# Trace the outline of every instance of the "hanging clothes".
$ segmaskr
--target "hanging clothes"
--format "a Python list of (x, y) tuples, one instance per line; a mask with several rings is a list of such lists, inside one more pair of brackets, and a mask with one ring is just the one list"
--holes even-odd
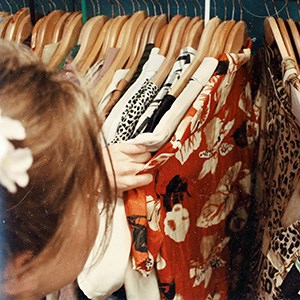
[(148, 61), (146, 62), (140, 75), (133, 85), (132, 85), (117, 103), (113, 108), (111, 112), (108, 116), (103, 125), (102, 129), (106, 140), (110, 143), (115, 137), (119, 122), (120, 122), (123, 110), (126, 104), (139, 90), (146, 80), (152, 78), (156, 73), (159, 68), (165, 59), (163, 55), (159, 54), (160, 49), (155, 47), (151, 51)]
[(228, 247), (235, 235), (241, 235), (246, 223), (251, 189), (251, 175), (252, 143), (255, 139), (250, 133), (257, 122), (253, 109), (249, 81), (249, 73), (246, 64), (250, 57), (250, 50), (246, 49), (243, 53), (238, 55), (232, 54), (223, 56), (221, 60), (227, 60), (229, 64), (227, 74), (213, 76), (187, 112), (170, 141), (160, 149), (147, 165), (146, 172), (153, 171), (154, 181), (146, 187), (136, 189), (128, 192), (125, 201), (125, 206), (133, 240), (132, 251), (133, 266), (145, 276), (156, 268), (162, 299), (211, 299), (215, 297), (226, 300), (228, 287), (230, 283), (229, 263), (232, 268), (231, 258)]
[(162, 87), (161, 88), (158, 93), (154, 100), (152, 101), (147, 109), (144, 113), (139, 119), (137, 124), (131, 137), (132, 138), (136, 137), (140, 133), (144, 132), (145, 126), (147, 126), (151, 117), (160, 105), (164, 96), (167, 94), (172, 87), (173, 84), (174, 86), (180, 77), (180, 76), (187, 68), (191, 63), (195, 55), (196, 50), (190, 47), (186, 47), (181, 50), (179, 55)]
[(168, 142), (174, 132), (187, 111), (203, 88), (217, 69), (218, 64), (218, 60), (210, 57), (206, 57), (196, 71), (181, 94), (177, 98), (172, 95), (166, 94), (162, 100), (161, 104), (155, 113), (153, 121), (157, 121), (157, 125), (152, 132), (148, 132), (142, 133), (133, 139), (129, 140), (129, 143), (142, 144), (147, 146), (148, 150), (154, 152), (158, 150)]
[[(299, 273), (295, 271), (300, 253), (300, 223), (299, 212), (290, 211), (290, 215), (285, 215), (295, 192), (298, 192), (297, 186), (299, 185), (300, 173), (299, 165), (300, 161), (300, 124), (293, 112), (291, 92), (293, 88), (299, 91), (299, 81), (293, 59), (288, 58), (282, 61), (276, 46), (265, 47), (263, 72), (267, 73), (263, 77), (266, 81), (262, 83), (260, 94), (262, 101), (262, 115), (264, 122), (260, 136), (260, 145), (258, 158), (257, 179), (263, 182), (255, 187), (260, 190), (256, 195), (256, 208), (254, 216), (256, 221), (256, 233), (249, 277), (250, 285), (249, 299), (292, 299), (299, 297), (299, 285), (291, 292), (286, 286), (292, 288), (295, 277), (300, 278)], [(300, 98), (295, 97), (294, 102), (299, 104)]]
[(129, 82), (125, 79), (125, 77), (129, 71), (129, 69), (120, 69), (115, 72), (114, 76), (103, 97), (98, 106), (98, 112), (106, 117), (107, 117), (110, 112), (122, 96), (134, 82), (135, 82), (142, 72), (144, 65), (148, 60), (152, 49), (154, 48), (154, 44), (147, 44), (143, 53), (143, 55), (140, 61), (136, 71), (133, 76), (134, 80)]

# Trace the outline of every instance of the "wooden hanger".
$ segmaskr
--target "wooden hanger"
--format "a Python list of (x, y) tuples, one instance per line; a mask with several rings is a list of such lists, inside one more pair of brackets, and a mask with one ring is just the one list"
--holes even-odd
[[(291, 33), (291, 39), (293, 39), (298, 56), (299, 59), (300, 57), (300, 35), (297, 27), (295, 21), (291, 18), (289, 18), (286, 20), (289, 26)], [(299, 65), (299, 62), (298, 63)]]
[(47, 17), (45, 16), (37, 20), (34, 26), (33, 27), (31, 37), (30, 46), (33, 51), (35, 51), (36, 46), (37, 42), (38, 35), (39, 29), (43, 21), (43, 18)]
[(160, 48), (162, 44), (162, 42), (164, 38), (165, 33), (168, 27), (168, 24), (165, 24), (159, 31), (156, 38), (155, 39), (154, 43), (155, 47)]
[(235, 24), (229, 33), (224, 50), (225, 53), (237, 53), (246, 45), (248, 38), (248, 32), (247, 25), (244, 21), (240, 20)]
[[(149, 25), (148, 27), (148, 32), (145, 31), (146, 28), (148, 23), (153, 24), (153, 23), (156, 17), (155, 16), (153, 17), (148, 17), (143, 20), (138, 28), (134, 38), (132, 50), (129, 58), (125, 66), (125, 69), (130, 69), (134, 62), (135, 61), (137, 60), (137, 54), (139, 53), (139, 49), (142, 53), (144, 49), (141, 48), (145, 46), (141, 44), (141, 42), (143, 35), (149, 36), (148, 35), (151, 28), (151, 25), (149, 29)], [(150, 23), (150, 20), (152, 20), (152, 23)]]
[(107, 52), (109, 48), (115, 48), (120, 34), (123, 27), (126, 23), (130, 17), (129, 15), (124, 15), (122, 16), (117, 16), (117, 17), (113, 19), (113, 22), (109, 29), (109, 32), (107, 32), (102, 48), (98, 57), (97, 60), (100, 60), (106, 57)]
[(16, 37), (17, 33), (20, 23), (25, 16), (28, 15), (29, 15), (29, 8), (22, 8), (16, 12), (13, 16), (6, 29), (4, 39), (14, 41)]
[(52, 39), (52, 43), (56, 43), (60, 41), (62, 37), (64, 29), (66, 24), (71, 21), (72, 18), (79, 14), (78, 12), (72, 12), (74, 13), (69, 12), (65, 12), (60, 18), (56, 24), (55, 25), (53, 32)]
[(96, 61), (103, 44), (104, 40), (109, 29), (113, 21), (113, 19), (108, 19), (101, 29), (101, 30), (94, 44), (92, 49), (87, 57), (83, 63), (79, 68), (79, 70), (83, 73), (85, 73)]
[(275, 41), (278, 47), (282, 59), (288, 58), (289, 54), (286, 47), (277, 24), (276, 20), (271, 15), (264, 20), (264, 26), (265, 40), (267, 44), (267, 45), (271, 46), (274, 42)]
[(224, 50), (227, 40), (229, 34), (231, 30), (235, 24), (235, 20), (227, 20), (229, 21), (224, 21), (219, 25), (214, 33), (210, 46), (209, 52), (208, 55), (209, 57), (213, 57), (218, 59), (224, 52)]
[(13, 15), (10, 15), (6, 16), (4, 20), (0, 23), (0, 38), (4, 38), (5, 36), (6, 31), (9, 24), (12, 20), (13, 19)]
[(150, 43), (154, 44), (155, 42), (155, 40), (161, 30), (167, 23), (167, 15), (165, 14), (160, 14), (156, 19), (151, 28), (151, 30), (149, 34), (148, 43)]
[(168, 52), (169, 46), (171, 44), (171, 40), (173, 32), (179, 20), (181, 20), (183, 16), (181, 15), (175, 15), (170, 21), (168, 24), (164, 35), (162, 41), (159, 54), (166, 56)]
[[(140, 61), (143, 55), (143, 54), (145, 47), (149, 41), (150, 36), (152, 28), (157, 19), (152, 17), (150, 17), (150, 19), (147, 24), (145, 28), (140, 42), (140, 46), (136, 55), (136, 56), (131, 65), (129, 65), (130, 61), (127, 63), (125, 68), (130, 68), (124, 79), (129, 82), (131, 80), (137, 69)], [(153, 35), (152, 38), (154, 37)]]
[(152, 80), (151, 80), (156, 86), (161, 87), (162, 85), (169, 73), (180, 52), (181, 48), (182, 39), (186, 28), (191, 19), (190, 17), (182, 17), (176, 24), (171, 38), (171, 42), (165, 59), (158, 71), (154, 76)]
[(22, 19), (19, 25), (19, 28), (16, 35), (15, 40), (15, 41), (19, 43), (23, 43), (30, 35), (32, 32), (33, 27), (32, 24), (30, 14), (29, 14)]
[(283, 19), (279, 17), (276, 18), (282, 38), (289, 55), (294, 61), (296, 65), (297, 72), (299, 73), (299, 67), (297, 61), (292, 44), (289, 34), (286, 27), (285, 23)]
[(120, 50), (110, 67), (95, 87), (94, 92), (98, 100), (101, 100), (105, 92), (113, 77), (116, 70), (123, 68), (131, 54), (131, 50), (133, 46), (133, 42), (135, 34), (140, 24), (146, 17), (146, 13), (143, 11), (138, 11), (131, 16), (123, 27), (119, 35), (118, 41), (116, 47), (121, 49)]
[(210, 19), (204, 28), (201, 36), (199, 45), (198, 46), (197, 52), (192, 62), (188, 68), (186, 70), (180, 77), (178, 81), (169, 93), (170, 94), (177, 98), (189, 81), (192, 76), (195, 72), (204, 58), (208, 55), (210, 45), (212, 36), (214, 35), (214, 33), (221, 21), (218, 17), (213, 17), (215, 18)]
[(49, 69), (53, 69), (57, 68), (62, 61), (76, 44), (83, 24), (82, 23), (82, 16), (80, 12), (79, 14), (74, 17), (74, 19), (72, 19), (70, 23), (66, 24), (63, 34), (61, 42), (50, 60), (48, 64)]
[(191, 28), (186, 41), (186, 45), (185, 46), (191, 47), (196, 50), (199, 44), (200, 40), (204, 27), (204, 20), (200, 19), (199, 21), (194, 24), (192, 28)]
[(99, 35), (103, 25), (107, 20), (109, 18), (103, 15), (99, 15), (101, 16), (96, 16), (91, 18), (84, 24), (82, 28), (78, 39), (78, 43), (80, 46), (79, 50), (72, 63), (77, 66), (81, 66), (90, 52), (96, 40)]
[(193, 17), (188, 24), (184, 33), (182, 41), (182, 45), (181, 48), (182, 48), (186, 47), (188, 38), (189, 36), (190, 31), (196, 22), (197, 23), (200, 19), (200, 17), (198, 16), (194, 17)]
[(52, 43), (53, 35), (54, 30), (55, 26), (64, 13), (62, 10), (55, 10), (51, 12), (48, 15), (43, 18), (39, 28), (38, 35), (34, 51), (40, 58), (42, 55), (43, 49), (45, 45)]

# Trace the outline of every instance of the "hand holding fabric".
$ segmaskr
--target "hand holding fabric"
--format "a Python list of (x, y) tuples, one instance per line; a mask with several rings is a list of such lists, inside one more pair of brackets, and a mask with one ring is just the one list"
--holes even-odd
[[(103, 149), (103, 154), (111, 186), (114, 187), (115, 183), (116, 183), (118, 194), (128, 190), (132, 189), (149, 184), (153, 180), (153, 176), (150, 174), (137, 174), (149, 160), (151, 158), (151, 154), (144, 145), (139, 145), (118, 143), (116, 144), (112, 144), (107, 147)], [(111, 160), (110, 162), (109, 154), (110, 154)], [(115, 175), (115, 181), (113, 180)]]

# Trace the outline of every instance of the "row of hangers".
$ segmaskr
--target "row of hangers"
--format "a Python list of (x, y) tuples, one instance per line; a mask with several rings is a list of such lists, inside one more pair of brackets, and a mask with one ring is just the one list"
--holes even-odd
[[(299, 73), (300, 53), (300, 21), (296, 21), (291, 17), (288, 9), (288, 5), (285, 6), (287, 17), (286, 19), (281, 18), (279, 13), (273, 0), (274, 9), (275, 13), (275, 17), (271, 14), (265, 0), (264, 2), (268, 16), (265, 20), (264, 23), (265, 39), (267, 44), (272, 45), (275, 41), (280, 51), (282, 59), (288, 58), (292, 58), (295, 62), (298, 73)], [(299, 0), (297, 0), (298, 8), (299, 6)], [(298, 10), (299, 16), (300, 18), (300, 14)]]
[[(139, 10), (131, 15), (126, 15), (124, 7), (119, 0), (119, 15), (110, 18), (104, 15), (97, 15), (89, 19), (84, 24), (81, 11), (69, 12), (55, 9), (45, 16), (39, 19), (33, 27), (31, 23), (29, 8), (23, 7), (12, 15), (1, 11), (0, 16), (4, 17), (4, 21), (0, 25), (0, 37), (21, 42), (31, 34), (30, 46), (37, 55), (42, 57), (46, 45), (57, 43), (57, 47), (48, 61), (49, 68), (57, 68), (62, 60), (75, 45), (79, 43), (80, 47), (74, 59), (73, 63), (83, 74), (98, 60), (106, 57), (108, 49), (115, 47), (121, 49), (107, 72), (95, 87), (95, 94), (101, 99), (116, 70), (125, 68), (130, 70), (125, 79), (129, 81), (133, 76), (146, 44), (151, 43), (160, 48), (160, 53), (166, 57), (165, 61), (152, 80), (158, 87), (162, 85), (178, 55), (180, 50), (186, 46), (192, 46), (197, 52), (193, 62), (181, 77), (178, 83), (170, 93), (177, 98), (202, 61), (204, 57), (209, 56), (217, 58), (225, 52), (239, 52), (246, 43), (248, 38), (247, 26), (243, 19), (242, 0), (238, 0), (240, 12), (239, 21), (234, 21), (235, 1), (232, 0), (232, 18), (227, 20), (227, 12), (224, 12), (225, 20), (221, 21), (216, 15), (205, 24), (202, 15), (202, 8), (200, 4), (201, 14), (197, 12), (196, 1), (194, 2), (195, 16), (193, 17), (178, 13), (171, 18), (161, 10), (157, 15), (149, 16), (149, 9)], [(281, 33), (283, 26), (279, 27), (276, 22), (281, 19), (270, 16), (265, 20), (266, 40), (275, 39), (283, 56), (291, 56), (287, 47), (286, 36)], [(132, 0), (133, 11), (137, 8)], [(186, 7), (188, 2), (182, 1)], [(176, 1), (178, 9), (180, 4)], [(217, 4), (214, 0), (216, 11)]]
[[(32, 28), (31, 47), (38, 56), (42, 57), (44, 46), (61, 41), (48, 63), (49, 68), (57, 68), (59, 64), (76, 43), (80, 44), (79, 50), (72, 63), (84, 74), (95, 61), (105, 57), (109, 48), (115, 47), (120, 49), (115, 59), (104, 76), (96, 85), (95, 94), (101, 99), (116, 70), (125, 68), (130, 70), (125, 79), (129, 81), (133, 75), (147, 43), (151, 43), (160, 48), (160, 53), (166, 57), (165, 61), (153, 79), (153, 81), (159, 88), (163, 83), (182, 48), (190, 45), (197, 50), (197, 54), (193, 62), (180, 81), (177, 89), (172, 92), (177, 96), (195, 71), (205, 56), (211, 56), (217, 58), (224, 52), (238, 52), (242, 47), (247, 37), (247, 27), (245, 22), (241, 20), (236, 22), (233, 18), (222, 22), (220, 18), (214, 16), (204, 27), (204, 20), (200, 15), (192, 17), (177, 14), (168, 20), (168, 16), (163, 13), (153, 16), (149, 16), (146, 11), (137, 11), (130, 16), (125, 14), (110, 18), (103, 15), (94, 16), (83, 25), (81, 12), (66, 12), (59, 10), (54, 10), (44, 17), (39, 19)], [(15, 39), (24, 32), (28, 33), (30, 26), (28, 20), (29, 13), (28, 8), (23, 8), (11, 17), (15, 21), (8, 24), (6, 30), (3, 30), (1, 36), (8, 39)]]

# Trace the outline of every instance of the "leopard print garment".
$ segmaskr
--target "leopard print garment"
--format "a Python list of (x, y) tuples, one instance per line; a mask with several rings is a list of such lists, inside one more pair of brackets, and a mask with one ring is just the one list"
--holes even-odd
[(253, 258), (250, 270), (251, 290), (248, 297), (250, 299), (285, 299), (280, 287), (284, 279), (290, 270), (300, 254), (300, 222), (299, 220), (285, 228), (281, 224), (281, 219), (294, 190), (299, 181), (300, 173), (300, 128), (291, 112), (290, 100), (284, 88), (282, 80), (273, 64), (277, 63), (277, 69), (280, 64), (274, 57), (274, 53), (267, 50), (266, 54), (267, 67), (269, 74), (268, 82), (269, 87), (273, 86), (274, 90), (268, 98), (266, 118), (266, 131), (263, 136), (265, 139), (264, 143), (265, 147), (263, 160), (260, 163), (260, 167), (258, 171), (264, 170), (261, 177), (265, 179), (264, 190), (264, 199), (257, 204), (256, 216), (259, 221)]
[(158, 92), (158, 87), (153, 83), (147, 79), (146, 80), (140, 89), (128, 102), (123, 112), (122, 113), (121, 120), (117, 128), (117, 131), (115, 137), (110, 143), (117, 143), (117, 142), (129, 140), (133, 133), (136, 125), (139, 119), (148, 107)]

